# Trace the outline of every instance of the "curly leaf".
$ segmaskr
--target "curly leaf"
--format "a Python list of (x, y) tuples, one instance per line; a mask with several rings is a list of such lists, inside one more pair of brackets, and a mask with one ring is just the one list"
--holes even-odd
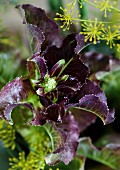
[(33, 50), (36, 54), (36, 52), (41, 52), (41, 46), (45, 39), (43, 32), (36, 26), (31, 24), (28, 24), (28, 28), (32, 36), (32, 42)]
[(107, 104), (99, 99), (100, 98), (94, 95), (87, 95), (85, 96), (79, 100), (79, 105), (80, 109), (85, 111), (90, 112), (98, 116), (99, 117), (100, 117), (104, 124), (110, 123), (114, 121), (114, 111), (110, 112), (109, 111)]
[[(22, 9), (25, 13), (24, 23), (32, 24), (33, 25), (37, 26), (38, 30), (37, 28), (37, 34), (39, 34), (40, 36), (41, 33), (39, 33), (41, 29), (41, 32), (43, 32), (43, 33), (45, 37), (44, 44), (43, 42), (42, 47), (44, 50), (47, 46), (52, 45), (54, 45), (58, 47), (59, 48), (62, 44), (62, 38), (60, 34), (58, 29), (58, 25), (53, 21), (55, 20), (50, 20), (52, 19), (48, 18), (44, 10), (41, 9), (29, 4), (24, 4), (21, 6), (17, 6), (20, 10), (22, 13)], [(39, 52), (38, 50), (37, 52)]]
[[(39, 99), (35, 93), (35, 92), (32, 87), (28, 79), (25, 79), (22, 77), (18, 78), (17, 78), (7, 84), (4, 87), (1, 91), (0, 94), (0, 117), (4, 118), (6, 120), (10, 123), (12, 124), (11, 113), (13, 109), (14, 108), (19, 105), (22, 105), (28, 107), (33, 113), (35, 117), (35, 112), (37, 112), (37, 108), (41, 107), (41, 105), (39, 101)], [(33, 108), (34, 105), (35, 107), (34, 103), (36, 103), (36, 108)]]
[[(114, 121), (114, 110), (110, 111), (109, 110), (107, 104), (106, 96), (97, 84), (88, 80), (87, 80), (81, 88), (81, 89), (75, 92), (71, 97), (70, 102), (73, 103), (67, 106), (67, 107), (72, 113), (75, 117), (77, 122), (81, 124), (81, 130), (87, 127), (90, 123), (91, 122), (92, 124), (95, 120), (95, 116), (94, 115), (98, 115), (96, 116), (100, 117), (104, 124), (106, 124), (110, 123)], [(85, 125), (83, 128), (82, 123), (81, 121), (84, 114), (85, 116), (86, 114), (86, 120), (83, 118)], [(82, 115), (80, 117), (80, 119), (78, 115)], [(86, 121), (89, 120), (89, 122)], [(93, 115), (91, 114), (95, 114)]]
[(79, 52), (83, 49), (81, 48), (85, 47), (85, 39), (84, 35), (80, 34), (77, 34), (75, 38), (76, 38), (77, 44), (76, 48), (75, 49), (75, 53), (78, 54), (79, 54)]
[(39, 79), (45, 78), (43, 77), (46, 75), (47, 71), (47, 67), (45, 61), (42, 57), (38, 56), (40, 55), (36, 53), (36, 55), (35, 53), (32, 57), (28, 58), (27, 63), (27, 65), (29, 73), (29, 77), (32, 79), (36, 80), (37, 81)]
[(78, 144), (79, 132), (79, 128), (75, 121), (73, 116), (68, 113), (67, 113), (63, 120), (62, 124), (59, 125), (60, 129), (64, 130), (65, 133), (66, 131), (66, 140), (62, 146), (58, 148), (52, 153), (46, 157), (46, 163), (50, 165), (54, 165), (62, 161), (63, 162), (66, 164), (67, 164), (72, 160), (73, 160), (74, 157), (77, 149)]
[(74, 102), (75, 103), (79, 102), (80, 99), (86, 95), (91, 94), (93, 94), (100, 98), (100, 100), (105, 102), (106, 104), (107, 100), (106, 97), (104, 93), (99, 86), (95, 83), (89, 80), (86, 80), (86, 81), (80, 89), (81, 90), (77, 90), (73, 95), (71, 98), (71, 103)]
[(71, 34), (67, 36), (63, 41), (63, 43), (61, 47), (59, 48), (57, 48), (57, 47), (53, 45), (54, 46), (49, 46), (46, 51), (45, 50), (43, 55), (45, 59), (47, 62), (48, 69), (51, 70), (52, 66), (56, 64), (59, 60), (64, 59), (65, 59), (66, 64), (71, 58), (72, 57), (75, 55), (74, 50), (74, 49), (76, 46), (75, 35), (77, 34)]
[(52, 123), (48, 123), (44, 125), (44, 127), (46, 131), (47, 132), (50, 139), (51, 140), (52, 150), (53, 151), (58, 148), (63, 146), (66, 140), (66, 133), (64, 131), (57, 127), (56, 126), (55, 124), (51, 122)]

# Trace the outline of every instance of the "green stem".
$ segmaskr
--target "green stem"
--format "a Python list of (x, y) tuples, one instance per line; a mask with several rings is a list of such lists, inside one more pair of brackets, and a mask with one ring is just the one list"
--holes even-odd
[(48, 0), (49, 10), (54, 12), (57, 13), (55, 12), (60, 12), (60, 7), (64, 7), (63, 6), (62, 0)]
[[(77, 3), (78, 1), (79, 11), (81, 17), (79, 18), (81, 18), (80, 22), (82, 22), (82, 20), (88, 20), (88, 16), (87, 9), (86, 2), (82, 2), (82, 0), (78, 0)], [(83, 29), (82, 24), (81, 26), (81, 32)], [(81, 3), (82, 7), (80, 9), (80, 5)]]
[(119, 9), (112, 7), (111, 8), (112, 10), (118, 12), (119, 14), (120, 10)]
[(53, 138), (51, 134), (47, 128), (45, 127), (47, 126), (43, 126), (43, 127), (46, 131), (51, 141), (52, 149), (53, 152), (54, 150), (54, 143)]
[(14, 155), (14, 153), (8, 148), (6, 148), (6, 150), (9, 156), (12, 157), (16, 157), (16, 155)]
[[(78, 2), (79, 10), (81, 17), (81, 19), (87, 20), (88, 18), (87, 7), (86, 2), (82, 2), (82, 0), (78, 0), (80, 1), (76, 1)], [(80, 2), (82, 4), (82, 8), (80, 8)]]
[[(86, 22), (90, 22), (94, 23), (96, 21), (90, 20), (81, 19), (73, 18), (74, 21)], [(105, 23), (105, 24), (109, 23), (113, 24), (115, 22), (109, 22), (97, 21), (97, 23)]]
[(18, 151), (19, 152), (23, 151), (22, 150), (19, 144), (16, 143), (16, 148)]
[(65, 65), (62, 69), (57, 77), (58, 78), (66, 68), (70, 63), (73, 59), (73, 56)]

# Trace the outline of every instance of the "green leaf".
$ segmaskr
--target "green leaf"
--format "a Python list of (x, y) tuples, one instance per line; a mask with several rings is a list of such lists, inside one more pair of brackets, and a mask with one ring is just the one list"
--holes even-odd
[(117, 68), (113, 68), (110, 72), (98, 72), (96, 75), (97, 79), (103, 82), (102, 84), (102, 88), (106, 95), (108, 99), (110, 106), (116, 108), (114, 109), (119, 111), (120, 109), (120, 63), (117, 67), (117, 64), (115, 67)]
[(61, 144), (64, 144), (66, 136), (66, 134), (64, 133), (65, 132), (55, 126), (56, 125), (52, 123), (50, 124), (51, 123), (46, 123), (44, 126), (45, 129), (48, 134), (49, 137), (51, 141), (51, 145), (52, 151), (53, 151), (59, 147), (63, 145)]
[(88, 158), (98, 162), (107, 166), (115, 170), (119, 170), (120, 166), (120, 144), (107, 144), (102, 150), (98, 150), (92, 143), (91, 139), (89, 138), (82, 138), (78, 141), (80, 142), (79, 145), (77, 155), (82, 156), (84, 156)]
[(76, 158), (67, 165), (66, 165), (62, 162), (57, 165), (51, 167), (51, 166), (46, 165), (45, 170), (84, 170), (85, 158), (82, 157), (78, 158), (76, 156)]

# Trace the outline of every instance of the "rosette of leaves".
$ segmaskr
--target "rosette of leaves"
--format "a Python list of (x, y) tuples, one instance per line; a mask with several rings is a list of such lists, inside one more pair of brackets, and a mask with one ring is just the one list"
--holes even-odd
[(67, 36), (63, 41), (59, 32), (58, 27), (55, 22), (47, 17), (44, 10), (35, 7), (27, 4), (18, 7), (25, 12), (24, 24), (25, 23), (30, 31), (33, 38), (33, 43), (34, 54), (27, 61), (28, 72), (28, 76), (24, 77), (19, 77), (10, 82), (1, 90), (0, 95), (0, 117), (4, 119), (8, 122), (12, 124), (11, 112), (16, 106), (21, 105), (29, 108), (33, 114), (33, 118), (31, 122), (29, 122), (33, 125), (38, 126), (44, 125), (46, 123), (54, 129), (54, 131), (57, 135), (57, 143), (52, 149), (52, 153), (46, 156), (46, 163), (50, 165), (54, 165), (62, 161), (67, 164), (74, 158), (78, 145), (78, 141), (80, 133), (88, 126), (96, 120), (96, 116), (100, 117), (104, 124), (111, 123), (114, 119), (114, 110), (109, 111), (105, 95), (101, 89), (93, 82), (87, 79), (89, 72), (88, 67), (81, 61), (79, 56), (74, 49), (79, 46), (79, 52), (84, 46), (83, 39), (81, 38), (80, 44), (77, 44), (76, 39), (76, 34), (72, 34)]

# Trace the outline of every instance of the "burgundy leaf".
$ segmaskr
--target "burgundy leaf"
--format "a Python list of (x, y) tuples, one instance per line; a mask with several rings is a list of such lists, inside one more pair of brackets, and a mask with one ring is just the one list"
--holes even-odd
[(79, 107), (80, 109), (85, 111), (90, 112), (98, 116), (99, 117), (100, 117), (104, 124), (110, 123), (114, 121), (114, 111), (111, 113), (110, 113), (106, 103), (105, 102), (100, 100), (100, 98), (94, 95), (87, 95), (85, 96), (79, 100)]
[(81, 85), (79, 81), (75, 78), (71, 76), (65, 81), (61, 82), (58, 83), (58, 88), (59, 96), (63, 97), (61, 96), (67, 96), (68, 98), (69, 94), (70, 94), (80, 89)]
[(96, 119), (97, 116), (94, 114), (90, 112), (83, 110), (78, 107), (79, 108), (73, 107), (69, 109), (74, 117), (75, 120), (79, 127), (80, 131), (81, 132), (82, 132), (89, 126), (93, 123), (95, 123)]
[(85, 39), (84, 35), (80, 34), (77, 34), (75, 38), (76, 38), (77, 44), (76, 48), (75, 49), (75, 53), (78, 54), (79, 54), (83, 47), (85, 47)]
[(72, 88), (74, 91), (79, 90), (81, 86), (80, 82), (74, 77), (71, 76), (70, 75), (66, 81), (59, 82), (58, 86), (63, 86)]
[(69, 35), (64, 39), (63, 44), (61, 48), (57, 48), (56, 46), (52, 46), (48, 47), (46, 51), (45, 51), (43, 55), (45, 59), (47, 62), (48, 69), (49, 69), (50, 71), (54, 64), (55, 65), (59, 60), (64, 59), (65, 59), (66, 64), (75, 54), (74, 52), (74, 48), (76, 47), (75, 35), (77, 34), (71, 34)]
[(75, 102), (73, 103), (78, 103), (79, 99), (80, 99), (84, 96), (89, 94), (93, 94), (99, 97), (101, 101), (104, 101), (106, 103), (107, 102), (106, 97), (104, 93), (99, 86), (95, 83), (89, 80), (86, 80), (86, 81), (83, 85), (80, 90), (76, 91), (73, 95), (70, 102), (72, 103)]
[(51, 77), (54, 76), (56, 76), (57, 77), (64, 66), (65, 64), (65, 60), (63, 59), (61, 60), (60, 60), (54, 65), (50, 71), (50, 73), (49, 73)]
[(51, 154), (46, 157), (46, 163), (50, 165), (54, 165), (62, 161), (66, 164), (68, 164), (74, 157), (77, 149), (78, 143), (79, 134), (79, 130), (78, 126), (75, 121), (73, 116), (68, 113), (67, 113), (63, 120), (62, 124), (59, 127), (65, 131), (67, 135), (67, 137), (66, 141), (62, 147), (60, 147), (55, 151)]
[(33, 43), (32, 41), (33, 48), (34, 50), (32, 51), (36, 52), (34, 53), (39, 52), (40, 54), (41, 50), (41, 44), (44, 42), (45, 38), (43, 33), (37, 26), (30, 24), (28, 24), (28, 27), (32, 36), (32, 39)]
[[(25, 13), (25, 18), (27, 23), (30, 24), (37, 26), (43, 33), (45, 37), (45, 40), (43, 44), (42, 43), (42, 48), (44, 48), (44, 49), (49, 45), (54, 45), (58, 47), (59, 48), (62, 44), (62, 38), (59, 32), (58, 27), (58, 26), (54, 21), (47, 17), (47, 16), (44, 10), (41, 9), (29, 4), (25, 4), (21, 6)], [(20, 5), (19, 8), (20, 10)]]
[(53, 120), (51, 121), (57, 122), (61, 121), (61, 109), (59, 105), (57, 104), (53, 104), (49, 106), (46, 111), (48, 120)]
[(28, 59), (27, 64), (30, 78), (33, 79), (37, 81), (39, 79), (45, 78), (43, 77), (46, 75), (47, 71), (47, 67), (45, 61), (42, 57), (39, 56), (39, 53), (38, 55), (36, 54), (34, 55)]
[(77, 78), (79, 81), (79, 82), (84, 83), (86, 79), (87, 75), (88, 77), (89, 71), (88, 67), (84, 65), (80, 59), (79, 59), (77, 55), (74, 59), (73, 57), (73, 59), (63, 73), (66, 74), (70, 75)]
[(4, 118), (7, 121), (12, 124), (13, 123), (11, 117), (11, 113), (14, 108), (19, 105), (21, 105), (29, 108), (33, 114), (35, 120), (36, 117), (40, 117), (37, 121), (42, 122), (41, 124), (43, 124), (43, 122), (44, 117), (41, 118), (40, 116), (40, 111), (38, 110), (41, 110), (42, 106), (39, 100), (39, 98), (36, 94), (31, 85), (29, 80), (25, 78), (22, 77), (18, 78), (17, 78), (10, 82), (1, 90), (0, 95), (0, 117)]
[(36, 126), (37, 124), (37, 126), (44, 125), (45, 124), (47, 119), (46, 114), (43, 112), (44, 111), (39, 108), (37, 108), (33, 114), (34, 114), (34, 116), (31, 122), (29, 123)]
[(47, 96), (40, 96), (40, 101), (42, 105), (46, 108), (53, 103), (51, 101)]

